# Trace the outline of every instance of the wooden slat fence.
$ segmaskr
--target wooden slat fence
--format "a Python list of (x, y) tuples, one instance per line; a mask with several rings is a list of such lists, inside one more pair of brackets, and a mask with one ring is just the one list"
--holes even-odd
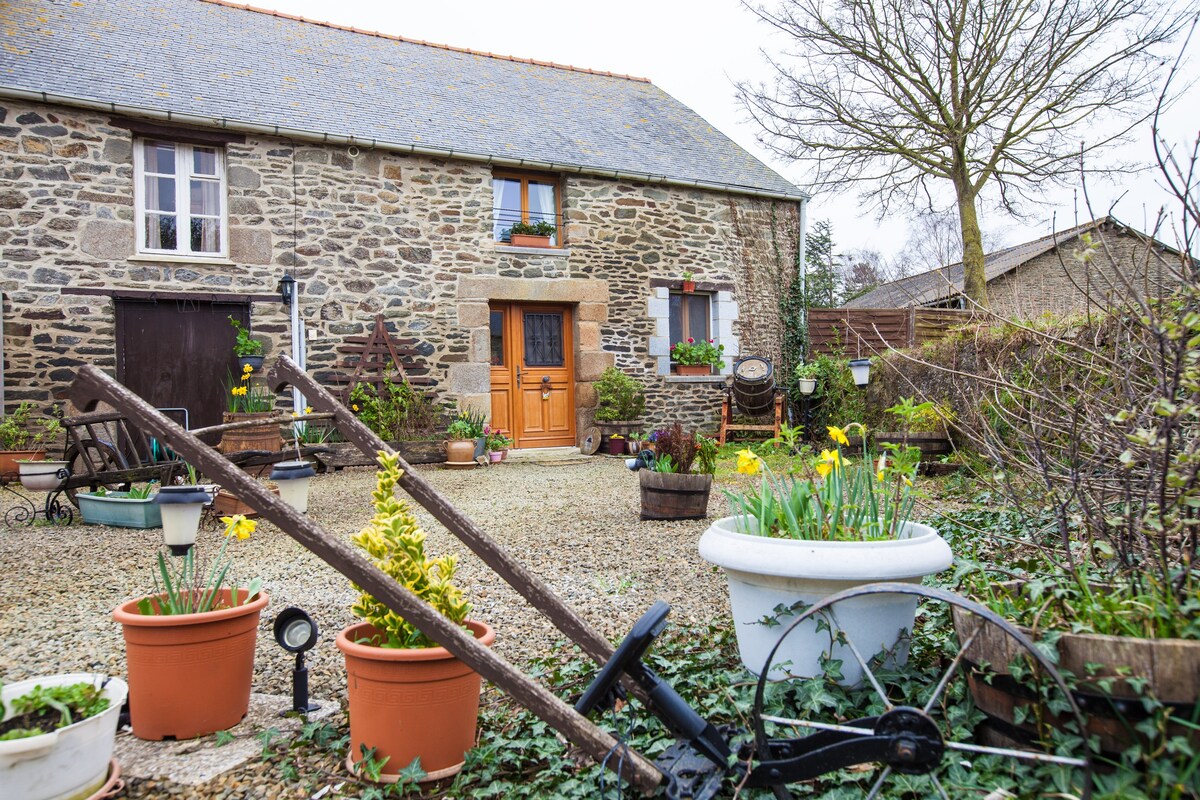
[(970, 311), (911, 307), (874, 309), (862, 308), (808, 309), (810, 355), (831, 354), (840, 350), (845, 357), (852, 358), (866, 357), (890, 347), (899, 348), (911, 347), (945, 337), (951, 329), (970, 323), (972, 316)]

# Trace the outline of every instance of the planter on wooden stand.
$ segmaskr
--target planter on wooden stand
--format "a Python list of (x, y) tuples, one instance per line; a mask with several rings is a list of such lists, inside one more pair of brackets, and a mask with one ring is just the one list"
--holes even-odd
[(638, 471), (641, 496), (641, 519), (703, 519), (707, 517), (707, 509), (713, 476), (706, 474), (690, 474), (662, 473), (643, 469)]

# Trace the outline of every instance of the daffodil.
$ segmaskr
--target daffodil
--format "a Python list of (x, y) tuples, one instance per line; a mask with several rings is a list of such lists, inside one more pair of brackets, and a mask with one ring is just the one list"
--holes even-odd
[(243, 366), (243, 373), (247, 374), (253, 372), (253, 367), (248, 363)]
[(305, 407), (304, 410), (304, 414), (306, 415), (314, 413), (312, 407)]
[(256, 528), (256, 522), (248, 519), (243, 515), (239, 514), (231, 517), (222, 517), (221, 522), (226, 525), (225, 537), (234, 537), (240, 540), (244, 540), (250, 537)]
[(360, 407), (356, 404), (352, 404), (351, 407), (353, 411), (358, 412)]
[(834, 426), (827, 426), (827, 430), (831, 439), (836, 443), (845, 446), (849, 446), (849, 441), (844, 430)]
[(759, 472), (761, 465), (761, 461), (758, 455), (747, 448), (737, 452), (737, 466), (736, 471), (741, 474), (754, 475)]
[(815, 466), (816, 471), (820, 477), (825, 478), (830, 473), (833, 468), (829, 462), (822, 461), (817, 463)]

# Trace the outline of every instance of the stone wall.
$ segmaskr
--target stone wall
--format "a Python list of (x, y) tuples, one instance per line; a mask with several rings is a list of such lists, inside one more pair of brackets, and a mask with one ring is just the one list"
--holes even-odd
[[(228, 261), (139, 257), (134, 254), (132, 134), (104, 114), (58, 106), (5, 102), (0, 113), (0, 289), (4, 294), (5, 402), (61, 398), (75, 366), (87, 362), (115, 370), (114, 313), (111, 297), (73, 295), (69, 289), (148, 290), (269, 296), (289, 269), (300, 284), (299, 311), (309, 330), (307, 366), (319, 376), (332, 367), (342, 337), (365, 333), (378, 313), (398, 335), (419, 339), (442, 399), (487, 404), (486, 299), (560, 300), (576, 306), (578, 428), (590, 422), (591, 382), (612, 363), (645, 381), (650, 399), (647, 424), (676, 420), (713, 428), (720, 397), (713, 381), (685, 384), (658, 374), (647, 344), (654, 331), (647, 309), (652, 279), (678, 279), (686, 268), (701, 282), (730, 285), (740, 311), (731, 331), (741, 352), (780, 356), (778, 289), (787, 282), (796, 259), (798, 217), (796, 204), (571, 174), (562, 179), (567, 248), (557, 253), (508, 247), (491, 241), (491, 168), (484, 164), (301, 143), (254, 135), (226, 146), (230, 253)], [(252, 327), (272, 356), (289, 350), (286, 310), (276, 301), (252, 305)], [(465, 280), (510, 279), (521, 299), (488, 294), (486, 282), (467, 290)]]

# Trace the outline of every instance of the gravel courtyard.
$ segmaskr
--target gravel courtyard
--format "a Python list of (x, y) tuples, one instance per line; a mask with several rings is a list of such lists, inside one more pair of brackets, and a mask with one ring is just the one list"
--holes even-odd
[[(415, 468), (604, 635), (620, 636), (655, 599), (672, 604), (672, 620), (704, 621), (729, 616), (723, 576), (698, 557), (695, 544), (708, 522), (640, 522), (638, 481), (617, 459), (594, 458), (584, 462), (549, 466), (530, 463), (510, 463), (463, 472), (423, 466)], [(161, 529), (137, 530), (84, 525), (77, 520), (71, 527), (0, 528), (0, 674), (7, 682), (50, 672), (91, 671), (125, 675), (122, 633), (110, 614), (120, 602), (151, 591), (153, 558), (161, 541)], [(259, 575), (271, 599), (260, 624), (254, 691), (278, 694), (290, 693), (291, 657), (276, 645), (270, 633), (275, 614), (291, 604), (305, 608), (319, 624), (322, 637), (309, 659), (311, 693), (344, 700), (346, 683), (341, 655), (333, 641), (337, 631), (355, 621), (348, 609), (356, 597), (347, 580), (269, 523), (262, 522), (253, 538), (230, 546), (235, 555), (234, 574), (243, 583)], [(496, 650), (515, 664), (550, 652), (562, 635), (444, 528), (418, 508), (429, 535), (428, 552), (459, 555), (459, 581), (474, 606), (473, 616), (497, 628)], [(350, 537), (369, 519), (374, 472), (363, 468), (317, 476), (312, 485), (309, 515), (336, 536)], [(219, 546), (219, 531), (201, 531), (199, 546), (211, 557)], [(723, 516), (727, 503), (714, 486), (709, 515)], [(14, 498), (2, 492), (4, 511), (14, 505)]]

